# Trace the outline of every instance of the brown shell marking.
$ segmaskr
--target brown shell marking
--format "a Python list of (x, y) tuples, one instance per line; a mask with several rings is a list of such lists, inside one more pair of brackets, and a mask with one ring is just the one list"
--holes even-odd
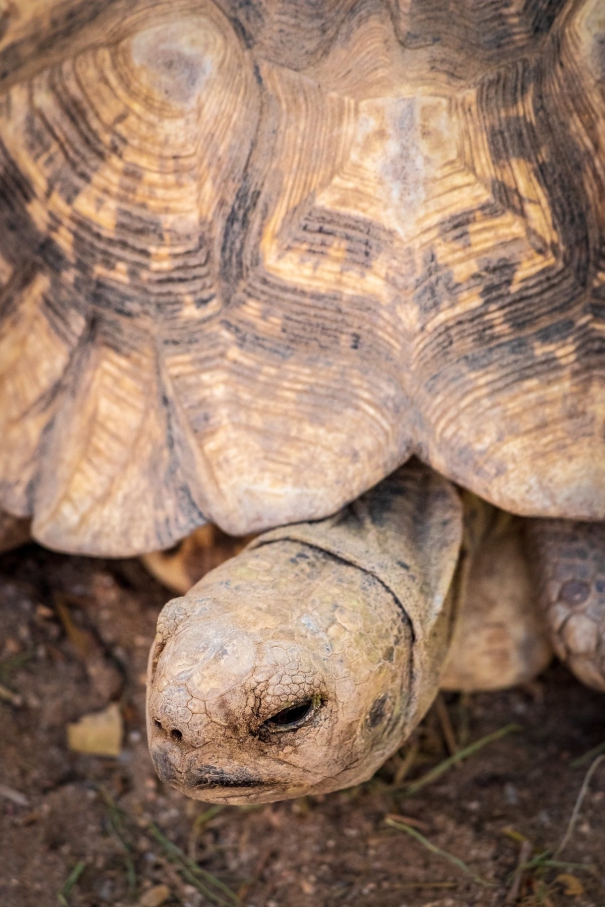
[(69, 46), (63, 36), (37, 75), (31, 73), (35, 23), (65, 35), (66, 10), (81, 6), (68, 0), (51, 24), (40, 11), (0, 41), (0, 74), (10, 86), (0, 98), (0, 338), (7, 346), (2, 360), (0, 487), (5, 508), (19, 515), (33, 514), (33, 533), (51, 547), (123, 555), (167, 547), (209, 517), (235, 535), (333, 512), (416, 452), (436, 469), (504, 508), (525, 514), (605, 518), (605, 243), (600, 201), (605, 191), (604, 21), (599, 2), (465, 3), (454, 17), (446, 0), (322, 3), (267, 0), (246, 4), (206, 2), (95, 4), (107, 30), (82, 23)]

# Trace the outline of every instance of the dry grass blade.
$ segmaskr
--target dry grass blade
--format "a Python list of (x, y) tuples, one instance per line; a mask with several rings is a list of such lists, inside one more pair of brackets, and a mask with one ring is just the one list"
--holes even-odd
[(591, 780), (599, 765), (605, 761), (605, 753), (595, 759), (586, 774), (579, 793), (565, 834), (559, 846), (554, 854), (555, 858), (560, 855), (568, 844), (571, 838), (586, 794)]
[(23, 705), (23, 699), (20, 694), (14, 692), (6, 687), (0, 683), (0, 700), (7, 702), (11, 705), (18, 708)]
[(582, 864), (556, 860), (549, 857), (550, 851), (545, 850), (518, 867), (522, 872), (533, 872), (549, 868), (569, 870), (574, 869), (588, 872), (594, 875), (595, 871), (595, 867), (590, 864)]
[(605, 740), (602, 743), (596, 746), (587, 752), (582, 756), (570, 762), (570, 767), (573, 768), (580, 767), (588, 763), (601, 754), (605, 752)]
[(208, 823), (225, 808), (221, 805), (217, 805), (207, 809), (197, 816), (192, 824), (188, 839), (187, 851), (189, 859), (195, 861), (195, 856), (199, 838)]
[(69, 903), (67, 899), (83, 872), (86, 864), (82, 861), (80, 861), (75, 866), (61, 889), (57, 895), (57, 899), (61, 905), (61, 907), (69, 907)]
[(177, 867), (183, 876), (202, 894), (211, 901), (221, 907), (239, 907), (240, 901), (236, 894), (216, 877), (202, 868), (166, 837), (152, 821), (148, 827), (150, 833), (161, 846), (167, 856)]
[[(592, 864), (582, 864), (560, 861), (551, 857), (551, 852), (547, 849), (540, 852), (523, 862), (522, 857), (525, 854), (520, 854), (520, 858), (516, 870), (509, 878), (508, 883), (512, 884), (516, 875), (523, 875), (528, 874), (532, 876), (535, 881), (542, 877), (547, 869), (576, 870), (584, 871), (595, 875), (596, 869)], [(522, 850), (524, 845), (529, 845), (525, 848), (526, 852), (531, 851), (528, 839), (523, 838), (522, 843)]]
[(0, 660), (0, 700), (7, 702), (17, 709), (23, 705), (23, 698), (18, 692), (17, 694), (3, 684), (8, 680), (11, 674), (16, 671), (33, 657), (32, 651), (27, 651)]
[(421, 844), (432, 853), (445, 859), (455, 866), (476, 883), (484, 887), (492, 888), (497, 887), (496, 883), (486, 880), (474, 873), (472, 869), (460, 859), (433, 844), (418, 831), (410, 826), (392, 819), (386, 819), (386, 824), (399, 830), (404, 832)]
[(516, 868), (511, 885), (505, 900), (505, 905), (514, 905), (517, 901), (519, 897), (524, 874), (524, 867), (531, 855), (533, 847), (529, 839), (524, 839), (521, 844), (517, 868)]
[(0, 681), (6, 681), (10, 676), (14, 672), (33, 658), (33, 651), (27, 651), (15, 655), (9, 656), (3, 659), (0, 659)]
[(195, 818), (193, 825), (198, 828), (205, 825), (217, 815), (224, 810), (224, 806), (220, 805), (215, 805), (204, 811)]
[(409, 816), (394, 814), (387, 814), (386, 819), (412, 826), (421, 830), (429, 830), (429, 826), (421, 820)]
[(518, 732), (523, 729), (517, 724), (510, 724), (478, 740), (464, 748), (459, 750), (453, 755), (444, 760), (416, 781), (412, 782), (406, 786), (403, 793), (404, 797), (411, 796), (438, 778), (453, 766), (477, 752), (487, 745), (511, 733)]
[(435, 701), (435, 707), (446, 746), (451, 756), (457, 752), (458, 746), (447, 706), (444, 699), (442, 691), (440, 692)]
[(391, 885), (390, 888), (396, 890), (421, 889), (454, 889), (459, 887), (459, 883), (452, 881), (445, 881), (443, 882), (421, 882), (399, 883)]
[(114, 838), (120, 846), (123, 851), (128, 887), (130, 895), (135, 896), (137, 885), (137, 877), (134, 860), (133, 861), (134, 847), (131, 841), (126, 827), (125, 818), (125, 814), (119, 808), (113, 799), (105, 789), (101, 787), (99, 792), (109, 813), (110, 827)]

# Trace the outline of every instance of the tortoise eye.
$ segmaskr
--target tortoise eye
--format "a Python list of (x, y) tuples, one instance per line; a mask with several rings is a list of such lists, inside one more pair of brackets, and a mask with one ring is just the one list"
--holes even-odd
[(301, 703), (282, 710), (272, 716), (264, 722), (265, 726), (274, 731), (295, 729), (302, 725), (304, 722), (314, 710), (314, 701), (310, 699)]

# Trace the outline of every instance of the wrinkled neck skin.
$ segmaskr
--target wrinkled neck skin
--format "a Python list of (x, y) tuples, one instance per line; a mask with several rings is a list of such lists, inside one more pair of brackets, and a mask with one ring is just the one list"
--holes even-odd
[(462, 538), (462, 507), (453, 486), (425, 468), (414, 464), (403, 469), (331, 519), (285, 527), (262, 535), (242, 553), (206, 576), (187, 595), (168, 603), (160, 615), (156, 640), (150, 656), (147, 707), (150, 750), (159, 776), (193, 798), (222, 803), (266, 802), (347, 787), (367, 779), (404, 740), (424, 714), (436, 692), (451, 625), (449, 590)]

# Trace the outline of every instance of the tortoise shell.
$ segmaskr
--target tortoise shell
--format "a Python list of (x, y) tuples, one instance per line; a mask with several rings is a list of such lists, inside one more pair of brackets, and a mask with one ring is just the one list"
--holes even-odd
[(52, 548), (111, 555), (135, 554), (168, 546), (208, 519), (235, 535), (326, 515), (374, 484), (412, 455), (502, 508), (525, 515), (605, 518), (605, 7), (602, 0), (221, 0), (29, 0), (4, 6), (0, 29), (0, 505), (18, 517), (32, 516), (34, 536)]

